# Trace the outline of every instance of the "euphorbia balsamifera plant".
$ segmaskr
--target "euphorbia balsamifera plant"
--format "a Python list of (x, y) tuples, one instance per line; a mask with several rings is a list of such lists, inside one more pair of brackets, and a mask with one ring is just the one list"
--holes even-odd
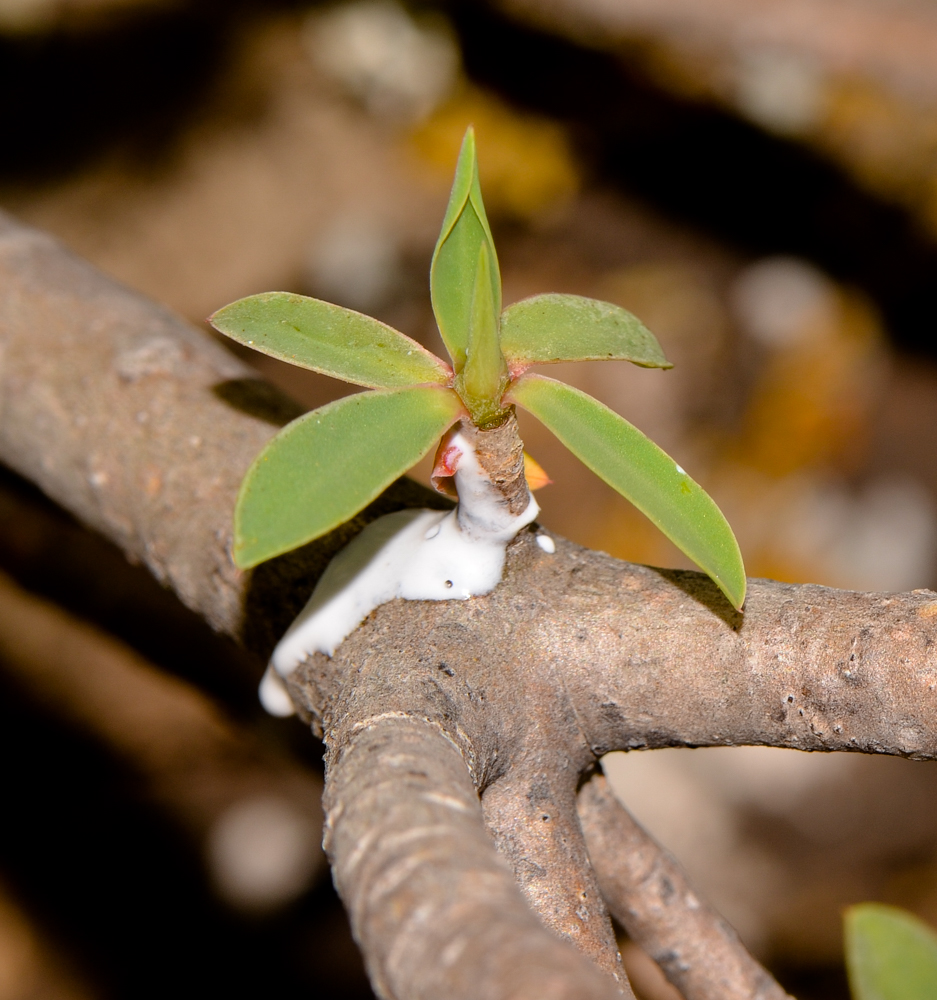
[(357, 513), (424, 456), (457, 421), (481, 430), (496, 428), (511, 417), (515, 404), (532, 413), (595, 473), (635, 505), (715, 581), (735, 608), (742, 608), (746, 578), (736, 538), (714, 501), (675, 461), (626, 420), (584, 392), (529, 370), (536, 365), (570, 361), (623, 359), (646, 368), (671, 368), (654, 336), (628, 311), (609, 303), (567, 294), (541, 294), (503, 309), (499, 265), (480, 190), (473, 129), (469, 128), (462, 144), (448, 205), (429, 274), (432, 306), (451, 366), (400, 332), (368, 316), (313, 298), (279, 292), (250, 296), (226, 306), (210, 317), (215, 328), (233, 339), (278, 359), (368, 388), (303, 415), (279, 432), (258, 456), (245, 477), (236, 506), (234, 560), (245, 569), (318, 538)]

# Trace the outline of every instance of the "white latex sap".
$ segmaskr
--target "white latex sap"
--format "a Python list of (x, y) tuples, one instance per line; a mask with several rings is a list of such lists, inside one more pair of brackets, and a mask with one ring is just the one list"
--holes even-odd
[(460, 433), (453, 437), (448, 447), (459, 449), (454, 475), (459, 498), (458, 506), (450, 512), (413, 509), (390, 514), (371, 523), (331, 561), (307, 604), (276, 647), (260, 687), (260, 698), (265, 708), (274, 715), (287, 716), (295, 711), (282, 679), (311, 655), (318, 652), (331, 656), (344, 639), (378, 606), (393, 599), (426, 600), (466, 599), (491, 592), (501, 579), (507, 543), (540, 512), (534, 498), (520, 515), (511, 515), (502, 497), (478, 463), (472, 443)]

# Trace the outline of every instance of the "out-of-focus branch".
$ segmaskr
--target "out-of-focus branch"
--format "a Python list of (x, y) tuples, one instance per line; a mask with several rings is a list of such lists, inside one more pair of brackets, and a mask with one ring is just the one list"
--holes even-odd
[(229, 719), (209, 699), (189, 685), (155, 669), (122, 644), (23, 591), (0, 574), (0, 668), (38, 707), (90, 735), (139, 775), (141, 791), (167, 813), (198, 845), (221, 894), (237, 907), (259, 911), (293, 900), (322, 868), (324, 860), (318, 846), (321, 829), (321, 780), (263, 746), (252, 734)]
[(672, 0), (500, 0), (498, 5), (513, 17), (597, 49), (623, 53), (632, 67), (678, 98), (718, 105), (769, 131), (806, 144), (843, 169), (857, 185), (889, 203), (904, 206), (933, 240), (935, 229), (932, 194), (935, 159), (931, 136), (937, 116), (937, 10), (929, 3), (873, 3), (857, 0)]
[(47, 938), (41, 927), (35, 925), (4, 884), (0, 884), (0, 999), (7, 1000), (91, 1000), (98, 994), (70, 968), (57, 943)]
[(733, 929), (694, 892), (679, 864), (644, 831), (617, 800), (602, 775), (596, 774), (583, 786), (578, 799), (578, 811), (589, 852), (604, 897), (614, 915), (632, 939), (650, 955), (687, 1000), (791, 1000), (786, 993), (742, 945)]
[(501, 6), (539, 24), (559, 26), (572, 35), (606, 47), (637, 39), (659, 39), (705, 55), (729, 53), (747, 48), (800, 54), (827, 72), (877, 77), (904, 90), (930, 96), (937, 94), (937, 16), (927, 4), (872, 4), (854, 0), (713, 0), (703, 5), (687, 0), (546, 0), (502, 0)]

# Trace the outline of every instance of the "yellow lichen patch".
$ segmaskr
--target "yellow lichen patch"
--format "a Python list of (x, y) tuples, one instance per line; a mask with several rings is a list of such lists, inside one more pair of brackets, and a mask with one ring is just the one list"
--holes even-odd
[(579, 187), (579, 174), (564, 130), (554, 122), (517, 112), (493, 96), (475, 88), (465, 86), (457, 96), (442, 107), (412, 133), (412, 144), (420, 158), (447, 176), (452, 170), (467, 125), (475, 124), (480, 178), (489, 212), (528, 220), (565, 204), (575, 195)]

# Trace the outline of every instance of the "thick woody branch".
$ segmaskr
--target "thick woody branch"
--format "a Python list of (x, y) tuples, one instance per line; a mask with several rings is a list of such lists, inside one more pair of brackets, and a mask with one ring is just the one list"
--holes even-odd
[(501, 854), (510, 864), (518, 884), (543, 922), (560, 936), (572, 942), (629, 992), (614, 933), (576, 816), (575, 791), (567, 780), (564, 754), (556, 755), (547, 748), (537, 748), (512, 770), (511, 776), (488, 785), (482, 800), (486, 824)]
[(579, 815), (589, 852), (604, 897), (614, 915), (632, 939), (650, 955), (687, 1000), (790, 1000), (787, 994), (743, 946), (734, 930), (695, 893), (678, 863), (643, 830), (617, 800), (603, 776), (597, 773), (583, 786), (578, 799)]
[(620, 995), (614, 984), (576, 950), (548, 936), (526, 904), (508, 867), (493, 853), (474, 786), (459, 750), (433, 725), (387, 713), (359, 721), (330, 755), (325, 846), (333, 866), (336, 884), (351, 913), (354, 932), (363, 949), (376, 990), (382, 997), (447, 998), (454, 1000), (561, 1000), (612, 1000)]
[(154, 575), (219, 631), (239, 639), (265, 658), (298, 611), (330, 558), (372, 518), (404, 506), (445, 505), (440, 497), (405, 480), (400, 481), (353, 521), (308, 547), (244, 575), (230, 559), (232, 510), (242, 476), (257, 453), (278, 428), (301, 412), (210, 336), (98, 272), (49, 237), (0, 215), (0, 458), (79, 518), (120, 546), (133, 561), (144, 562)]
[[(0, 326), (5, 360), (0, 373), (0, 456), (86, 522), (120, 544), (131, 558), (140, 560), (215, 626), (265, 655), (301, 606), (329, 558), (369, 519), (399, 507), (432, 504), (434, 496), (412, 484), (400, 483), (358, 518), (324, 540), (248, 575), (237, 573), (229, 558), (231, 512), (240, 478), (258, 449), (291, 413), (288, 406), (210, 338), (97, 273), (49, 238), (0, 218)], [(557, 949), (556, 939), (517, 905), (504, 912), (524, 914), (517, 934), (504, 933), (505, 968), (522, 967), (521, 952), (537, 953), (537, 964), (551, 968), (542, 956)], [(588, 963), (560, 961), (576, 973), (567, 983), (589, 981)], [(371, 935), (364, 944), (373, 968), (379, 968), (381, 948)], [(517, 458), (517, 435), (510, 435), (506, 448), (490, 447), (491, 454)], [(419, 984), (396, 978), (394, 995), (411, 996)], [(468, 846), (455, 830), (451, 858), (459, 858)], [(483, 837), (488, 863), (497, 866), (491, 841)], [(452, 890), (452, 882), (441, 876), (435, 883), (445, 892)], [(340, 688), (323, 689), (324, 700), (335, 699)], [(330, 746), (344, 750), (344, 740), (330, 735)], [(594, 892), (599, 923), (608, 921)], [(502, 463), (522, 472), (522, 460)], [(604, 980), (596, 996), (615, 986)], [(351, 710), (349, 726), (362, 717)], [(342, 796), (331, 795), (329, 802), (343, 804)]]
[[(488, 596), (467, 601), (395, 602), (377, 609), (330, 658), (315, 656), (291, 677), (292, 694), (323, 733), (330, 753), (326, 792), (334, 872), (376, 981), (387, 997), (460, 996), (471, 978), (474, 996), (615, 996), (616, 983), (563, 944), (564, 936), (612, 971), (605, 913), (596, 905), (577, 912), (594, 881), (576, 838), (574, 807), (577, 784), (604, 751), (636, 747), (757, 743), (817, 750), (848, 749), (929, 758), (937, 755), (937, 597), (928, 591), (888, 597), (752, 580), (745, 615), (737, 615), (705, 576), (629, 565), (559, 540), (554, 555), (543, 551), (529, 530), (510, 546), (503, 582)], [(304, 601), (327, 560), (370, 518), (396, 508), (433, 502), (429, 492), (403, 482), (330, 537), (244, 575), (235, 570), (228, 555), (231, 516), (240, 476), (286, 412), (281, 401), (209, 337), (105, 278), (42, 235), (0, 218), (0, 457), (141, 561), (214, 626), (265, 656)], [(517, 834), (505, 810), (513, 798), (533, 826), (539, 800), (558, 834)], [(486, 819), (543, 923), (535, 921), (485, 832)], [(476, 948), (461, 931), (468, 921), (485, 945)]]

